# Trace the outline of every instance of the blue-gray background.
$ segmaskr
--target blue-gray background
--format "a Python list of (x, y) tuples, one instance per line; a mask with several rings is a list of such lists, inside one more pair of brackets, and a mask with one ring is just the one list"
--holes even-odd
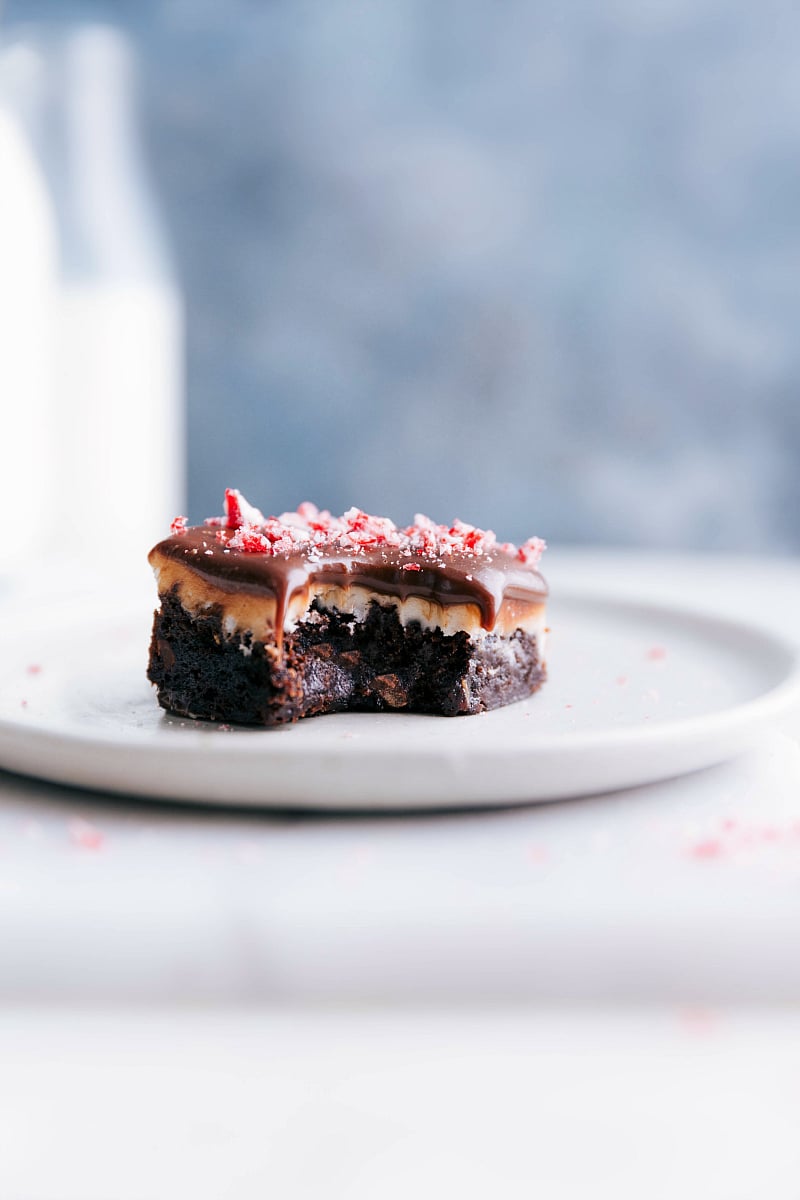
[(503, 536), (734, 549), (800, 549), (800, 6), (748, 0), (335, 0), (119, 0), (92, 7), (8, 0), (7, 21), (76, 14), (116, 19), (133, 33), (142, 57), (143, 127), (187, 302), (190, 517), (218, 511), (222, 486), (235, 483), (265, 509), (279, 510), (307, 497), (339, 510), (353, 503), (406, 520), (416, 508), (491, 525)]

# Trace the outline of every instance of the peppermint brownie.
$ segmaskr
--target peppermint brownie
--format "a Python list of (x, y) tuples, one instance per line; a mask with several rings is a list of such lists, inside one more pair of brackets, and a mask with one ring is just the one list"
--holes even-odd
[(227, 490), (224, 515), (194, 527), (177, 517), (170, 536), (149, 553), (161, 597), (152, 633), (148, 674), (163, 708), (185, 716), (264, 726), (293, 722), (301, 717), (346, 710), (382, 711), (401, 710), (444, 715), (473, 714), (516, 701), (536, 691), (545, 679), (544, 644), (547, 586), (537, 568), (545, 542), (533, 537), (521, 546), (496, 541), (495, 535), (459, 521), (444, 527), (419, 514), (406, 529), (354, 508), (338, 518), (305, 502), (295, 511), (267, 519), (235, 490)]

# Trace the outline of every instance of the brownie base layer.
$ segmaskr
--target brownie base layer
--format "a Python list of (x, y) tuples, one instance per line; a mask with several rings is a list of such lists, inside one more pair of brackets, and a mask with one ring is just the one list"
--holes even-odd
[(310, 617), (285, 637), (282, 651), (244, 635), (225, 633), (218, 608), (195, 616), (184, 610), (175, 591), (162, 597), (161, 609), (155, 613), (148, 672), (162, 707), (179, 715), (245, 724), (268, 726), (290, 722), (302, 717), (341, 711), (379, 711), (402, 710), (450, 716), (475, 713), (505, 705), (535, 692), (545, 679), (545, 667), (539, 658), (536, 639), (518, 629), (510, 638), (491, 634), (474, 643), (465, 631), (447, 637), (441, 630), (423, 629), (416, 621), (402, 626), (394, 607), (373, 601), (365, 619), (356, 621), (352, 615), (312, 607)]

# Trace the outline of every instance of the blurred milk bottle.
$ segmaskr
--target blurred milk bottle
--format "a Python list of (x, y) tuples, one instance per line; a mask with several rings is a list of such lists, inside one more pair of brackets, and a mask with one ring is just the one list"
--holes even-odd
[(0, 584), (8, 583), (16, 570), (38, 555), (53, 506), (52, 369), (52, 341), (56, 280), (56, 248), (54, 222), (46, 185), (23, 128), (11, 106), (0, 93), (0, 507), (10, 533), (4, 537), (0, 565)]
[(56, 426), (59, 449), (56, 474), (61, 511), (68, 519), (74, 557), (100, 568), (140, 566), (149, 547), (167, 533), (170, 520), (184, 509), (183, 388), (183, 309), (140, 147), (135, 107), (133, 58), (130, 44), (120, 31), (89, 25), (64, 36), (51, 65), (56, 86), (50, 103), (50, 176), (61, 241), (61, 282), (57, 328), (57, 387)]
[[(3, 65), (39, 158), (55, 218), (59, 271), (53, 322), (54, 389), (48, 423), (54, 446), (48, 503), (58, 534), (49, 552), (71, 564), (100, 573), (142, 570), (147, 549), (166, 532), (172, 518), (184, 509), (183, 388), (183, 330), (182, 307), (140, 145), (135, 100), (133, 51), (127, 38), (114, 28), (89, 25), (60, 27), (37, 26), (11, 31)], [(18, 228), (0, 230), (17, 255), (27, 253)], [(8, 288), (5, 251), (0, 258), (0, 296)], [(16, 207), (35, 211), (33, 202), (20, 198)], [(34, 239), (23, 219), (22, 238)]]

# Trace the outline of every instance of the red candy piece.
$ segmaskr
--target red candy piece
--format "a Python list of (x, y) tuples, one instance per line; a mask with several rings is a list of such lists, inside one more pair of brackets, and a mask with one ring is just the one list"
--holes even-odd
[(249, 553), (268, 553), (271, 549), (271, 544), (257, 526), (241, 526), (228, 540), (227, 545), (229, 549), (237, 549)]
[(262, 513), (248, 502), (244, 496), (236, 489), (227, 488), (225, 492), (224, 506), (226, 516), (206, 518), (204, 524), (208, 526), (220, 526), (232, 529), (237, 529), (244, 525), (262, 525), (265, 519)]
[(537, 566), (546, 547), (546, 542), (542, 539), (538, 537), (532, 537), (522, 544), (517, 551), (516, 557), (526, 565), (534, 567)]
[(259, 525), (264, 523), (264, 516), (258, 509), (251, 505), (237, 489), (225, 489), (225, 507), (228, 528), (237, 529), (244, 525)]

